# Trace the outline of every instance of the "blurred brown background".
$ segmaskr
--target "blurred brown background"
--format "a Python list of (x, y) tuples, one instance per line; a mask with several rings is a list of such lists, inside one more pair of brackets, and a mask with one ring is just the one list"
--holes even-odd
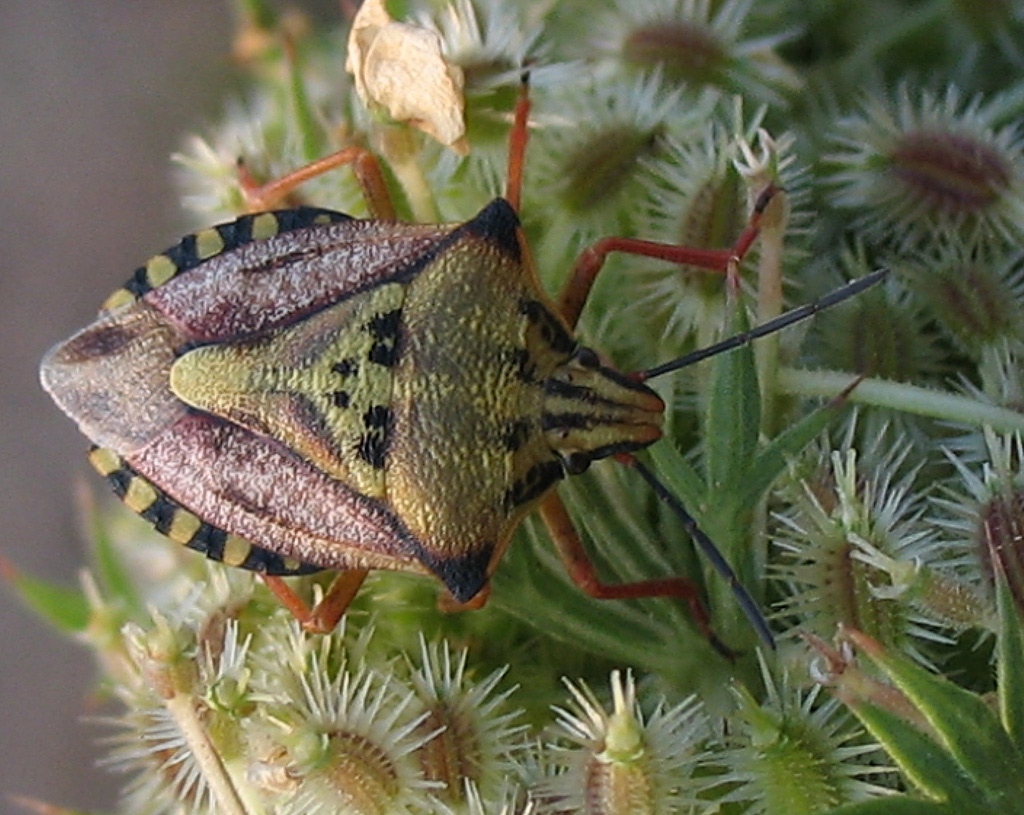
[[(131, 0), (0, 0), (0, 382), (2, 454), (0, 493), (0, 553), (28, 572), (72, 585), (84, 556), (72, 499), (74, 478), (88, 476), (84, 441), (38, 387), (36, 366), (48, 346), (91, 320), (99, 303), (151, 254), (174, 242), (182, 231), (168, 157), (189, 130), (200, 130), (216, 116), (238, 82), (228, 57), (232, 30), (230, 2), (140, 2)], [(94, 767), (101, 750), (92, 742), (105, 730), (82, 722), (94, 676), (91, 658), (74, 644), (58, 637), (23, 609), (7, 589), (0, 587), (0, 812), (20, 811), (5, 795), (29, 796), (75, 808), (112, 811), (117, 787), (123, 780)], [(335, 4), (321, 3), (321, 15), (337, 17)]]

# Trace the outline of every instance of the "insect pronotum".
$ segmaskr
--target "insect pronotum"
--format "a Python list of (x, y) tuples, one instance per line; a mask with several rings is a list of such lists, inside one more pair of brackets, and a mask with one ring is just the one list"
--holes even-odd
[[(760, 638), (770, 646), (772, 633), (752, 597), (679, 501), (631, 454), (660, 438), (664, 403), (644, 381), (789, 325), (878, 282), (878, 272), (760, 327), (675, 362), (634, 374), (621, 373), (574, 339), (574, 327), (607, 254), (619, 251), (731, 273), (756, 237), (762, 212), (775, 191), (765, 190), (736, 246), (725, 250), (698, 250), (628, 238), (603, 238), (582, 254), (556, 302), (541, 289), (518, 218), (529, 105), (525, 80), (511, 129), (507, 191), (463, 224), (422, 225), (397, 222), (375, 157), (352, 146), (261, 187), (239, 169), (253, 214), (194, 234), (152, 259), (106, 301), (96, 321), (49, 352), (41, 366), (42, 385), (95, 445), (89, 458), (128, 506), (170, 538), (225, 563), (257, 571), (309, 630), (331, 630), (372, 568), (433, 574), (446, 586), (449, 605), (482, 606), (491, 577), (523, 516), (537, 508), (575, 584), (596, 598), (676, 597), (688, 604), (695, 623), (722, 652), (695, 584), (677, 575), (612, 586), (600, 580), (555, 489), (559, 480), (606, 456), (636, 468), (670, 506), (734, 592)], [(364, 220), (317, 208), (265, 211), (306, 178), (351, 163), (374, 217)], [(340, 574), (312, 611), (280, 578), (324, 569)]]

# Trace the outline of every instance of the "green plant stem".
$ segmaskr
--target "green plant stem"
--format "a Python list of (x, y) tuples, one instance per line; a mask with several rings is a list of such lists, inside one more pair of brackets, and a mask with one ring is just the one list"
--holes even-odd
[[(989, 427), (998, 432), (1024, 432), (1024, 414), (1010, 409), (982, 402), (975, 398), (904, 383), (866, 377), (858, 383), (848, 397), (851, 402), (888, 408), (911, 414), (944, 420), (970, 426)], [(833, 371), (784, 368), (779, 369), (777, 383), (780, 392), (800, 396), (833, 397), (851, 384), (856, 378), (853, 374)]]
[[(786, 222), (784, 217), (762, 229), (758, 275), (758, 323), (768, 322), (781, 314), (784, 306), (782, 286), (784, 249), (784, 233)], [(776, 333), (765, 338), (758, 345), (755, 351), (763, 399), (761, 421), (761, 430), (773, 436), (777, 423), (777, 392), (775, 378), (779, 367), (780, 349), (780, 336)], [(784, 201), (779, 200), (778, 205), (784, 207)]]
[(176, 693), (171, 697), (163, 700), (165, 706), (177, 724), (180, 732), (187, 742), (194, 759), (200, 768), (220, 811), (226, 815), (250, 815), (242, 801), (216, 749), (212, 743), (196, 708), (193, 698), (188, 693)]
[(380, 145), (391, 169), (399, 183), (409, 205), (413, 221), (420, 223), (436, 223), (440, 218), (430, 186), (418, 161), (418, 145), (414, 137), (406, 130), (398, 128), (387, 128), (380, 133)]

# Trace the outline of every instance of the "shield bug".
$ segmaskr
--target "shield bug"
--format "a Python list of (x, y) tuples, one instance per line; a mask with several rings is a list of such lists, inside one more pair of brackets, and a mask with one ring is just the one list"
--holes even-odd
[[(524, 515), (538, 508), (576, 584), (599, 598), (677, 597), (690, 605), (695, 622), (720, 649), (694, 584), (678, 576), (611, 586), (600, 581), (557, 494), (558, 480), (583, 471), (594, 460), (613, 456), (640, 469), (731, 585), (761, 638), (770, 645), (772, 636), (756, 605), (687, 512), (631, 454), (660, 438), (664, 403), (643, 380), (694, 361), (692, 357), (638, 375), (620, 372), (574, 338), (573, 328), (608, 252), (648, 256), (727, 272), (755, 240), (761, 211), (774, 192), (766, 190), (736, 247), (706, 252), (626, 238), (605, 238), (582, 254), (558, 302), (541, 290), (517, 216), (529, 105), (525, 81), (511, 130), (507, 191), (464, 224), (422, 225), (396, 222), (376, 160), (366, 151), (350, 147), (261, 188), (242, 178), (256, 210), (317, 173), (351, 163), (376, 217), (364, 221), (316, 207), (257, 212), (194, 234), (149, 261), (106, 301), (96, 321), (49, 352), (40, 368), (43, 386), (93, 443), (90, 459), (127, 505), (169, 538), (225, 563), (257, 571), (309, 629), (333, 628), (370, 568), (435, 575), (459, 605), (482, 604), (491, 575)], [(695, 356), (708, 356), (792, 323), (877, 281), (876, 275)], [(339, 570), (339, 578), (312, 612), (280, 578), (324, 569)]]

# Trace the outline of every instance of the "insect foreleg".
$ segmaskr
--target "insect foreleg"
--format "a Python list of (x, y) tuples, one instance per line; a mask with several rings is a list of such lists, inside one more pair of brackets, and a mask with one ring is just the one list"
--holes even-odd
[(509, 135), (509, 150), (505, 198), (516, 212), (520, 210), (525, 152), (528, 139), (528, 120), (530, 108), (529, 91), (529, 74), (525, 70), (521, 78), (519, 93), (513, 115), (513, 125)]
[(609, 253), (616, 252), (658, 259), (726, 274), (735, 268), (757, 238), (763, 214), (771, 199), (780, 191), (770, 185), (759, 195), (747, 224), (734, 245), (726, 249), (701, 249), (623, 237), (608, 237), (600, 239), (581, 254), (559, 296), (558, 305), (561, 314), (571, 327), (575, 327), (593, 285)]

